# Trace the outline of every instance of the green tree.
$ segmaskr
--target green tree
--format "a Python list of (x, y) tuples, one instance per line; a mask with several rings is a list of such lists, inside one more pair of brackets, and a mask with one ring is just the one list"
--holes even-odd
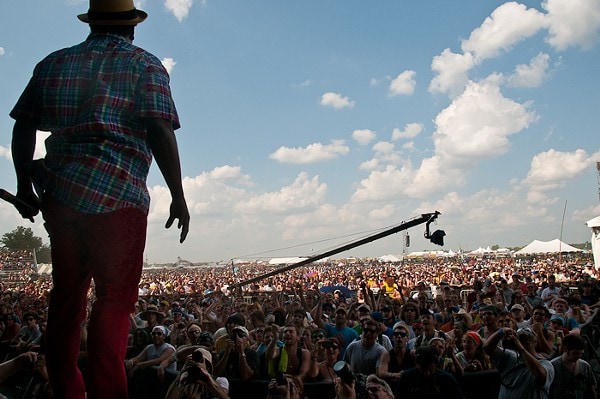
[(26, 228), (22, 226), (18, 226), (15, 230), (4, 234), (0, 240), (0, 242), (5, 249), (12, 251), (27, 250), (31, 251), (34, 250), (37, 252), (43, 245), (41, 237), (35, 237), (31, 228)]
[(36, 253), (38, 263), (52, 263), (51, 258), (51, 247), (48, 245), (44, 244)]

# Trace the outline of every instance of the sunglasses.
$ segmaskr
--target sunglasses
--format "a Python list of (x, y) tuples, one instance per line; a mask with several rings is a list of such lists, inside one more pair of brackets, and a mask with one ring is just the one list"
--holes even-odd
[(535, 332), (529, 327), (525, 327), (517, 330), (517, 334), (524, 333), (528, 334), (529, 335), (535, 335)]
[(363, 332), (369, 334), (374, 334), (378, 331), (374, 329), (363, 329)]
[(334, 349), (339, 349), (339, 346), (338, 346), (332, 342), (325, 342), (322, 344), (323, 348), (327, 349), (331, 349), (336, 350)]
[(237, 332), (232, 333), (232, 337), (242, 338), (246, 337), (246, 334), (244, 332), (240, 331), (235, 331)]
[(400, 336), (401, 337), (406, 337), (409, 335), (405, 332), (395, 332), (392, 334), (396, 337)]
[(161, 332), (152, 332), (151, 335), (153, 336), (157, 335), (155, 336), (160, 336), (164, 334)]
[(533, 316), (545, 317), (545, 313), (537, 312), (535, 312), (534, 311)]

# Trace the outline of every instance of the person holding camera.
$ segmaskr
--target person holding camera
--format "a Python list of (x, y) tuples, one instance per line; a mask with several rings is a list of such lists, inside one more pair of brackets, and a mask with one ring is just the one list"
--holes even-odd
[(259, 361), (258, 354), (253, 350), (249, 348), (249, 332), (245, 327), (238, 325), (231, 330), (226, 343), (226, 349), (219, 354), (219, 360), (216, 364), (214, 370), (215, 375), (232, 379), (249, 380), (258, 377), (259, 369)]
[(304, 399), (303, 390), (304, 386), (302, 380), (299, 376), (291, 375), (283, 373), (278, 373), (276, 377), (270, 381), (267, 388), (268, 390), (267, 399)]
[(188, 357), (180, 373), (170, 386), (164, 399), (228, 399), (229, 383), (227, 379), (223, 377), (215, 377), (211, 374), (213, 370), (212, 365), (212, 354), (204, 348), (196, 348)]
[[(525, 327), (516, 331), (509, 328), (501, 328), (489, 337), (485, 342), (483, 348), (501, 374), (501, 384), (499, 397), (506, 398), (536, 398), (541, 399), (548, 398), (550, 386), (554, 378), (555, 373), (552, 364), (536, 351), (537, 335), (531, 327)], [(510, 346), (515, 349), (502, 349), (497, 345), (503, 337), (504, 347)]]

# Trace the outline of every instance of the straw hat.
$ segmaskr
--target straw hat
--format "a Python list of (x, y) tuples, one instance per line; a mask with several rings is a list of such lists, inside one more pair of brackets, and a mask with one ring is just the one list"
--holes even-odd
[(473, 321), (471, 314), (464, 309), (462, 307), (458, 312), (454, 313), (454, 316), (460, 316), (464, 317), (465, 321), (465, 323), (464, 323), (469, 330), (472, 327)]
[(134, 7), (133, 0), (90, 0), (90, 6), (87, 13), (78, 15), (78, 19), (85, 23), (96, 25), (122, 25), (120, 26), (136, 25), (144, 21), (147, 17), (147, 13), (143, 11), (138, 10)]

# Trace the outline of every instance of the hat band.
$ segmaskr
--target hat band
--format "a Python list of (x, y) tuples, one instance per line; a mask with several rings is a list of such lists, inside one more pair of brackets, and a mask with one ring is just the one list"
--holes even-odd
[(137, 11), (135, 8), (129, 11), (113, 12), (101, 12), (89, 10), (87, 14), (90, 21), (94, 21), (95, 20), (99, 21), (110, 20), (135, 20), (138, 16)]

